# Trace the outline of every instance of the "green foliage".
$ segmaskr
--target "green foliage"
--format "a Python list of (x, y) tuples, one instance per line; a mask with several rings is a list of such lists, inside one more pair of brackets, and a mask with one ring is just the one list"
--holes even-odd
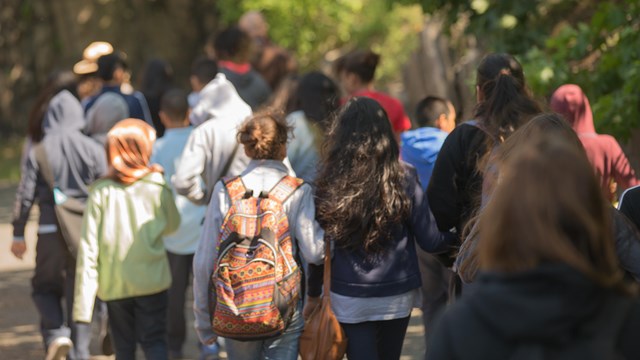
[(337, 54), (359, 47), (369, 47), (382, 54), (382, 62), (376, 74), (381, 84), (399, 80), (401, 67), (417, 44), (418, 40), (417, 34), (421, 30), (424, 17), (419, 5), (413, 4), (403, 5), (390, 3), (384, 0), (218, 0), (218, 6), (223, 24), (227, 25), (237, 21), (244, 11), (259, 10), (263, 12), (270, 26), (270, 35), (274, 42), (294, 52), (302, 71), (317, 69)]
[(23, 146), (23, 137), (11, 137), (9, 138), (0, 138), (0, 143), (2, 144), (0, 147), (0, 184), (9, 183), (17, 183), (20, 179), (20, 159)]
[(536, 0), (511, 2), (496, 0), (421, 0), (424, 11), (445, 17), (450, 26), (462, 20), (467, 21), (466, 33), (475, 36), (482, 48), (489, 52), (508, 52), (514, 55), (523, 63), (529, 84), (535, 94), (541, 97), (548, 97), (559, 86), (565, 83), (574, 83), (580, 85), (590, 99), (597, 128), (601, 131), (623, 138), (628, 138), (631, 129), (639, 126), (640, 108), (640, 0), (599, 1), (595, 0)]

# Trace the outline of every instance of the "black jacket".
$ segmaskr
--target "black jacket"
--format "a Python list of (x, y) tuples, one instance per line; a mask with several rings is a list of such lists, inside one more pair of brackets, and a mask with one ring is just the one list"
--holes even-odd
[(565, 360), (640, 359), (640, 303), (637, 299), (625, 297), (601, 288), (577, 271), (563, 264), (544, 264), (532, 270), (516, 274), (482, 273), (469, 291), (444, 314), (437, 324), (429, 345), (427, 360), (452, 359), (494, 360), (507, 359), (560, 359)]
[(479, 126), (463, 123), (452, 131), (446, 139), (438, 155), (427, 190), (430, 206), (440, 230), (445, 231), (455, 228), (460, 235), (464, 226), (479, 204), (482, 187), (482, 177), (477, 168), (477, 162), (485, 155), (487, 135)]

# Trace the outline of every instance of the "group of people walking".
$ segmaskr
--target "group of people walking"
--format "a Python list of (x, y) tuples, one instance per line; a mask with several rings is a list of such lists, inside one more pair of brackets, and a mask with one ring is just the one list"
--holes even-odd
[[(147, 359), (181, 359), (186, 345), (186, 292), (193, 280), (193, 308), (201, 360), (218, 358), (222, 334), (228, 359), (296, 359), (304, 321), (319, 305), (326, 243), (331, 245), (331, 306), (348, 340), (346, 355), (349, 359), (399, 359), (413, 307), (423, 308), (427, 359), (635, 359), (640, 353), (634, 334), (640, 333), (640, 304), (637, 297), (640, 263), (639, 215), (634, 211), (638, 180), (614, 138), (596, 133), (588, 100), (578, 85), (561, 86), (545, 106), (528, 90), (521, 64), (509, 54), (488, 54), (478, 65), (476, 83), (477, 102), (472, 119), (456, 125), (456, 111), (450, 101), (429, 95), (418, 104), (412, 124), (400, 101), (375, 89), (373, 80), (380, 56), (369, 50), (352, 51), (336, 61), (333, 76), (316, 71), (298, 77), (290, 74), (296, 63), (259, 31), (260, 14), (250, 12), (239, 23), (216, 36), (207, 47), (209, 54), (193, 61), (189, 93), (158, 81), (172, 77), (169, 64), (155, 61), (145, 74), (149, 87), (138, 93), (129, 86), (128, 66), (119, 52), (107, 43), (92, 43), (74, 69), (76, 76), (57, 73), (43, 90), (32, 112), (14, 215), (13, 254), (21, 258), (25, 251), (24, 230), (32, 205), (38, 202), (40, 214), (32, 297), (37, 308), (47, 359), (88, 359), (92, 319), (110, 324), (101, 335), (110, 340), (117, 359), (134, 359), (138, 343)], [(289, 301), (278, 306), (282, 329), (268, 336), (229, 335), (236, 324), (219, 314), (235, 302), (237, 316), (250, 295), (257, 314), (264, 295), (251, 294), (259, 283), (253, 272), (278, 273), (288, 266), (291, 276), (274, 290)], [(81, 239), (76, 253), (67, 245), (56, 209), (68, 197), (85, 202)], [(265, 246), (293, 262), (271, 259), (258, 266), (250, 260)], [(613, 184), (623, 191), (619, 210), (613, 208)], [(234, 272), (238, 263), (248, 264), (245, 272)], [(267, 67), (262, 53), (277, 59)], [(47, 183), (47, 167), (52, 171), (53, 183)]]

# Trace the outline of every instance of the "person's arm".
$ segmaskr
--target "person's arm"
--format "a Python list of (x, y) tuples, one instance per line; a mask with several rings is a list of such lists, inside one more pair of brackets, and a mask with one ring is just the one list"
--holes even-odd
[(430, 209), (426, 194), (423, 191), (414, 168), (409, 168), (410, 173), (409, 178), (411, 188), (410, 192), (412, 200), (411, 223), (410, 227), (417, 243), (424, 250), (431, 253), (445, 252), (451, 249), (451, 247), (458, 239), (457, 235), (449, 232), (442, 232), (439, 230), (434, 217)]
[(181, 217), (176, 205), (172, 190), (166, 185), (162, 186), (161, 198), (161, 202), (160, 206), (166, 218), (166, 226), (163, 231), (163, 235), (168, 235), (176, 231), (179, 227), (181, 223)]
[(97, 267), (98, 263), (100, 238), (102, 233), (103, 206), (99, 191), (92, 191), (89, 196), (83, 219), (81, 240), (78, 248), (73, 307), (73, 320), (79, 322), (90, 323), (92, 318), (94, 303), (98, 288), (98, 272)]
[(36, 196), (36, 187), (38, 176), (38, 165), (35, 159), (33, 148), (33, 146), (27, 155), (16, 194), (14, 204), (12, 226), (13, 224), (13, 240), (11, 248), (12, 253), (21, 260), (27, 249), (24, 237), (26, 225), (29, 217), (30, 211), (34, 203)]
[(213, 144), (207, 144), (204, 132), (204, 124), (191, 132), (182, 154), (180, 162), (175, 174), (172, 179), (173, 186), (177, 193), (186, 197), (192, 202), (198, 205), (204, 205), (208, 204), (210, 194), (207, 194), (206, 185), (203, 184), (204, 178), (205, 168), (208, 158), (207, 154), (211, 152)]
[(461, 214), (458, 208), (462, 194), (458, 188), (456, 180), (460, 173), (459, 169), (463, 161), (459, 144), (461, 132), (461, 127), (458, 127), (446, 138), (436, 160), (427, 190), (427, 198), (434, 217), (440, 230), (447, 231), (458, 226), (460, 221)]
[[(324, 231), (315, 219), (316, 217), (316, 212), (313, 194), (311, 187), (307, 184), (303, 184), (292, 196), (300, 196), (295, 222), (295, 238), (297, 241), (298, 247), (302, 256), (308, 264), (322, 264), (324, 257)], [(291, 201), (297, 201), (294, 197)]]
[(196, 332), (201, 342), (205, 344), (212, 344), (217, 338), (211, 327), (209, 301), (209, 284), (214, 268), (214, 263), (217, 259), (218, 233), (222, 223), (224, 214), (228, 211), (229, 205), (229, 201), (227, 193), (222, 182), (218, 182), (215, 187), (212, 198), (207, 210), (200, 240), (193, 259), (193, 284), (195, 327)]

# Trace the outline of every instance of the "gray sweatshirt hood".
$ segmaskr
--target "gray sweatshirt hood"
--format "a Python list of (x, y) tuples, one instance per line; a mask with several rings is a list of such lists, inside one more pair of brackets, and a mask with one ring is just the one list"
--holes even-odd
[(52, 132), (63, 131), (67, 132), (72, 131), (81, 131), (85, 125), (84, 112), (80, 103), (69, 91), (63, 90), (52, 98), (49, 104), (43, 123), (43, 128), (45, 135)]

